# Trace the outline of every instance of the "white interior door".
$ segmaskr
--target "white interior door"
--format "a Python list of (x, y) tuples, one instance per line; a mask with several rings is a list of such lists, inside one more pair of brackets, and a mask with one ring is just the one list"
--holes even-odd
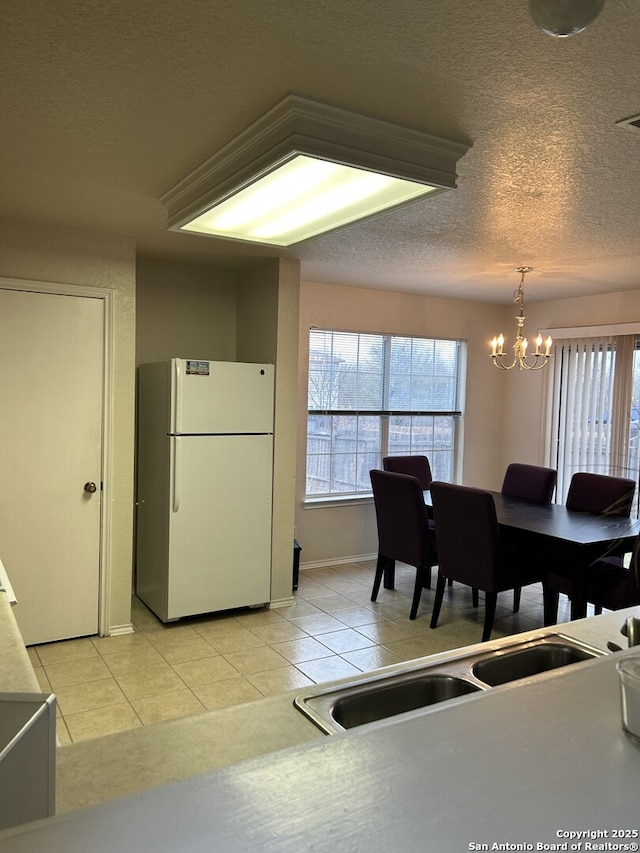
[(102, 299), (0, 288), (0, 552), (18, 601), (14, 611), (26, 645), (98, 633), (100, 562), (101, 486), (104, 361), (104, 304)]

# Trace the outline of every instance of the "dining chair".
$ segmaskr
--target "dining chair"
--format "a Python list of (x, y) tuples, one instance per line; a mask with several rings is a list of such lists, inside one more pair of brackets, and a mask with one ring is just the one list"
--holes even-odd
[(603, 608), (610, 610), (618, 610), (634, 606), (640, 605), (640, 539), (638, 539), (634, 547), (629, 567), (622, 566), (618, 569), (606, 563), (598, 569), (598, 563), (589, 583), (587, 593), (587, 600), (594, 605), (594, 611), (596, 615), (601, 613)]
[(551, 503), (557, 480), (557, 473), (556, 469), (522, 463), (512, 463), (507, 466), (501, 489), (502, 494), (513, 497), (534, 501), (541, 504), (547, 505)]
[(628, 478), (605, 475), (586, 472), (577, 472), (572, 476), (566, 500), (567, 508), (576, 511), (629, 517), (632, 505), (635, 489), (635, 481)]
[[(566, 500), (566, 507), (574, 511), (601, 515), (630, 516), (635, 490), (635, 481), (628, 478), (605, 475), (588, 472), (575, 472), (571, 479)], [(548, 620), (552, 617), (557, 620), (557, 610), (560, 593), (570, 597), (571, 587), (571, 579), (566, 575), (548, 572), (548, 592), (547, 603), (550, 608)], [(593, 577), (604, 576), (609, 570), (618, 574), (626, 572), (622, 555), (605, 555), (590, 567)], [(606, 585), (603, 579), (601, 583), (603, 596)], [(612, 587), (617, 584), (613, 578)], [(595, 605), (600, 607), (599, 613), (603, 605)]]
[(374, 500), (378, 534), (378, 554), (371, 600), (376, 602), (383, 575), (392, 575), (396, 559), (416, 568), (416, 577), (409, 619), (416, 619), (423, 586), (430, 586), (431, 568), (438, 563), (433, 541), (429, 533), (422, 486), (419, 480), (413, 476), (374, 469), (370, 471)]
[[(416, 477), (420, 481), (421, 486), (424, 491), (428, 490), (432, 481), (432, 474), (429, 460), (427, 456), (415, 454), (416, 455), (392, 456), (387, 456), (383, 457), (383, 469), (390, 472), (406, 474)], [(435, 529), (433, 518), (428, 518), (429, 532), (431, 539), (432, 548), (436, 550)], [(430, 574), (426, 585), (430, 589)]]
[[(557, 471), (552, 468), (522, 463), (510, 463), (507, 467), (501, 489), (502, 494), (512, 497), (533, 501), (539, 504), (547, 505), (551, 503), (557, 480)], [(520, 607), (521, 589), (517, 587), (514, 591), (513, 611), (518, 612)]]
[(383, 469), (386, 471), (411, 475), (417, 478), (420, 482), (423, 490), (429, 489), (432, 479), (432, 475), (429, 461), (427, 456), (421, 455), (407, 455), (405, 456), (385, 456), (383, 459)]
[(494, 499), (490, 492), (472, 487), (434, 481), (431, 485), (432, 504), (435, 519), (438, 554), (438, 577), (430, 627), (436, 629), (443, 599), (447, 579), (452, 579), (485, 593), (485, 615), (482, 642), (489, 640), (492, 630), (498, 593), (545, 580), (539, 567), (529, 566), (516, 559), (512, 551), (504, 549), (497, 520)]

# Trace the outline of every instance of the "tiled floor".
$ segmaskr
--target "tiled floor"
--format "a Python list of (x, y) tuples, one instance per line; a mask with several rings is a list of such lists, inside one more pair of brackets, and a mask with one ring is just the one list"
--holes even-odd
[[(424, 590), (417, 620), (408, 620), (415, 570), (398, 564), (395, 591), (381, 590), (376, 603), (370, 601), (374, 563), (370, 561), (301, 571), (294, 606), (274, 610), (246, 609), (164, 625), (135, 597), (132, 606), (133, 634), (103, 638), (91, 637), (31, 647), (28, 651), (43, 689), (55, 692), (58, 704), (58, 737), (61, 744), (93, 738), (110, 733), (244, 702), (480, 641), (484, 610), (482, 597), (477, 611), (471, 605), (470, 589), (456, 585), (447, 590), (437, 630), (429, 630), (433, 590)], [(499, 596), (493, 639), (542, 626), (542, 596), (540, 587), (523, 588), (520, 613), (511, 613), (512, 593)], [(566, 599), (561, 597), (558, 621), (569, 619)]]

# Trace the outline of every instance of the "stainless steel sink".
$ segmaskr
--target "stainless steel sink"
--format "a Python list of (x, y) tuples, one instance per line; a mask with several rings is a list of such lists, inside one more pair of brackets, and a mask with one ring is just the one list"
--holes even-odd
[(561, 642), (550, 642), (521, 650), (503, 653), (477, 662), (472, 667), (473, 674), (484, 683), (490, 686), (494, 686), (540, 674), (551, 670), (590, 659), (597, 655), (591, 649)]
[(464, 700), (498, 685), (533, 677), (558, 668), (588, 660), (603, 655), (603, 651), (558, 633), (544, 635), (520, 642), (499, 641), (489, 652), (480, 647), (475, 653), (454, 655), (431, 664), (417, 661), (392, 666), (358, 678), (350, 682), (324, 688), (318, 687), (295, 697), (293, 705), (326, 733), (332, 734), (432, 706)]
[(397, 676), (392, 680), (387, 680), (371, 685), (365, 685), (355, 689), (347, 695), (342, 695), (334, 702), (330, 698), (332, 719), (342, 728), (347, 729), (434, 704), (481, 690), (481, 686), (447, 674), (428, 674)]

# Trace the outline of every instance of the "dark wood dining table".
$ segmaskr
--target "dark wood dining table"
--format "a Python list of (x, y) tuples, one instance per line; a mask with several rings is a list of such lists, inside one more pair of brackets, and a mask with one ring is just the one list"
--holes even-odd
[[(567, 577), (570, 581), (571, 619), (583, 618), (587, 613), (587, 589), (591, 566), (603, 557), (631, 552), (640, 533), (640, 520), (611, 515), (599, 515), (571, 510), (560, 504), (541, 505), (530, 501), (506, 496), (499, 492), (490, 491), (494, 499), (498, 524), (526, 560), (540, 560), (546, 571)], [(545, 613), (545, 625), (555, 622), (555, 614)], [(431, 495), (427, 489), (424, 493), (428, 511), (431, 506)], [(464, 535), (464, 520), (461, 518), (461, 535)]]

